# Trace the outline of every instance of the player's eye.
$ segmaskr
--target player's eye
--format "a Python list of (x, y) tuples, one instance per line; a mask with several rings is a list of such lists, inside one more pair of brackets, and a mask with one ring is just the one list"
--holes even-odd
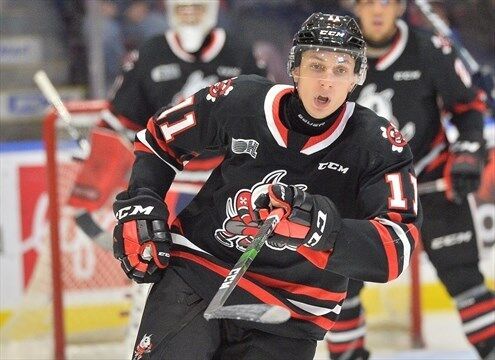
[(325, 72), (327, 67), (319, 63), (311, 63), (309, 66), (310, 70), (311, 70), (315, 72)]
[(339, 65), (334, 67), (333, 70), (334, 75), (339, 76), (344, 76), (348, 74), (350, 70), (349, 67), (343, 65)]

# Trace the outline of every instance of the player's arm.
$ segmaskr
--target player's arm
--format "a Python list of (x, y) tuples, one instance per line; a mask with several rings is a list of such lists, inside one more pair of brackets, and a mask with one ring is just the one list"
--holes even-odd
[(481, 90), (477, 90), (473, 84), (471, 76), (458, 56), (457, 49), (446, 40), (437, 36), (432, 36), (432, 46), (424, 50), (425, 56), (425, 68), (430, 74), (439, 95), (444, 105), (445, 110), (452, 114), (451, 122), (458, 129), (459, 137), (450, 147), (450, 153), (444, 176), (447, 182), (447, 196), (450, 200), (461, 201), (468, 193), (476, 190), (479, 186), (485, 152), (485, 142), (483, 136), (483, 113), (486, 109), (485, 96)]
[[(342, 227), (335, 241), (335, 245), (328, 257), (326, 269), (351, 278), (367, 281), (382, 282), (390, 281), (398, 277), (409, 265), (412, 253), (420, 238), (420, 228), (422, 221), (422, 211), (417, 194), (417, 183), (412, 164), (412, 156), (404, 156), (398, 161), (390, 164), (385, 161), (366, 175), (358, 195), (359, 218), (364, 220), (350, 219), (342, 219)], [(403, 148), (405, 153), (409, 148)], [(380, 163), (380, 156), (376, 159)]]
[(296, 247), (299, 253), (316, 266), (352, 278), (366, 281), (383, 282), (392, 280), (399, 276), (409, 264), (412, 252), (419, 238), (419, 225), (421, 221), (421, 210), (417, 199), (416, 180), (412, 166), (412, 155), (407, 147), (402, 150), (409, 155), (400, 156), (399, 160), (389, 163), (378, 154), (372, 162), (373, 167), (364, 174), (361, 188), (358, 195), (358, 208), (360, 212), (356, 219), (342, 218), (336, 206), (328, 197), (310, 194), (294, 187), (277, 184), (270, 186), (266, 195), (262, 194), (255, 202), (256, 206), (262, 209), (268, 206), (284, 208), (286, 215), (275, 230), (275, 235), (272, 241), (277, 241)]
[(122, 125), (128, 129), (135, 131), (139, 131), (145, 127), (149, 118), (154, 114), (155, 110), (147, 98), (147, 92), (144, 88), (145, 80), (150, 77), (149, 71), (146, 70), (147, 55), (146, 42), (141, 49), (130, 52), (127, 56), (122, 66), (121, 72), (115, 80), (111, 90), (110, 99), (110, 110), (118, 119)]
[[(192, 158), (206, 148), (213, 148), (220, 145), (215, 118), (211, 114), (214, 106), (212, 101), (208, 99), (209, 89), (204, 89), (174, 107), (160, 111), (150, 119), (146, 129), (141, 131), (136, 135), (135, 148), (135, 160), (128, 189), (118, 194), (113, 209), (118, 222), (114, 230), (113, 248), (115, 257), (121, 262), (121, 266), (128, 277), (138, 282), (155, 282), (160, 280), (163, 269), (169, 265), (171, 238), (167, 223), (169, 214), (164, 198), (177, 172), (183, 169), (184, 163)], [(218, 100), (216, 106), (222, 106)]]

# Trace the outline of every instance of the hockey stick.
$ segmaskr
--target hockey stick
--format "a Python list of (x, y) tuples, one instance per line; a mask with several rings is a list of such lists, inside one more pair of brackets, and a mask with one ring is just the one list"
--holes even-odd
[(447, 187), (447, 184), (444, 178), (441, 178), (436, 180), (428, 182), (418, 184), (418, 195), (422, 195), (446, 191)]
[[(48, 77), (45, 71), (39, 69), (32, 78), (50, 104), (55, 108), (60, 117), (64, 122), (69, 134), (77, 143), (80, 148), (83, 152), (85, 157), (90, 153), (90, 143), (81, 134), (73, 124), (72, 118), (67, 108), (63, 103), (59, 94)], [(111, 249), (112, 245), (112, 236), (100, 227), (89, 212), (84, 211), (75, 216), (75, 221), (81, 230), (90, 238), (103, 248), (107, 250)]]
[(204, 316), (206, 320), (215, 319), (231, 319), (251, 321), (270, 324), (277, 324), (287, 321), (290, 317), (290, 311), (280, 306), (265, 304), (250, 304), (223, 306), (230, 295), (241, 279), (256, 256), (283, 216), (283, 209), (275, 209), (269, 215), (250, 244), (224, 280), (219, 289), (204, 312)]
[(39, 70), (34, 74), (33, 79), (45, 97), (56, 110), (66, 125), (69, 134), (77, 143), (85, 155), (89, 154), (90, 148), (90, 144), (73, 125), (71, 116), (65, 105), (63, 103), (59, 94), (46, 74), (44, 70)]
[(452, 31), (446, 23), (440, 17), (440, 16), (433, 11), (428, 1), (429, 0), (415, 0), (415, 4), (437, 32), (441, 35), (450, 39), (458, 50), (460, 56), (463, 61), (469, 68), (471, 75), (480, 72), (480, 67), (476, 60), (475, 60), (464, 46), (457, 41), (455, 39)]

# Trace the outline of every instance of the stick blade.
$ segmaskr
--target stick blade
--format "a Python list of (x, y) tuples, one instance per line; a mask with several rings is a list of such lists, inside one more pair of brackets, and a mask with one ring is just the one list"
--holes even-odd
[(219, 308), (210, 312), (205, 312), (204, 316), (206, 320), (215, 319), (229, 319), (250, 321), (268, 324), (279, 324), (287, 321), (290, 317), (290, 311), (280, 306), (264, 304), (248, 304), (244, 305), (234, 305), (222, 307)]

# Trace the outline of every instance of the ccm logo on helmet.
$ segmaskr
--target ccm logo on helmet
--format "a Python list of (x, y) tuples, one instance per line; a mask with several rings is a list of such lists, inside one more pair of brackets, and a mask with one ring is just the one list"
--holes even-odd
[(328, 30), (320, 30), (320, 35), (324, 35), (333, 36), (343, 37), (345, 36), (345, 32), (340, 31), (330, 30), (326, 29)]
[(139, 205), (134, 205), (136, 206), (130, 206), (124, 207), (118, 211), (117, 211), (115, 215), (117, 219), (121, 220), (126, 217), (132, 215), (143, 214), (147, 215), (151, 214), (151, 213), (154, 208), (154, 206), (150, 206), (143, 208), (143, 207)]

